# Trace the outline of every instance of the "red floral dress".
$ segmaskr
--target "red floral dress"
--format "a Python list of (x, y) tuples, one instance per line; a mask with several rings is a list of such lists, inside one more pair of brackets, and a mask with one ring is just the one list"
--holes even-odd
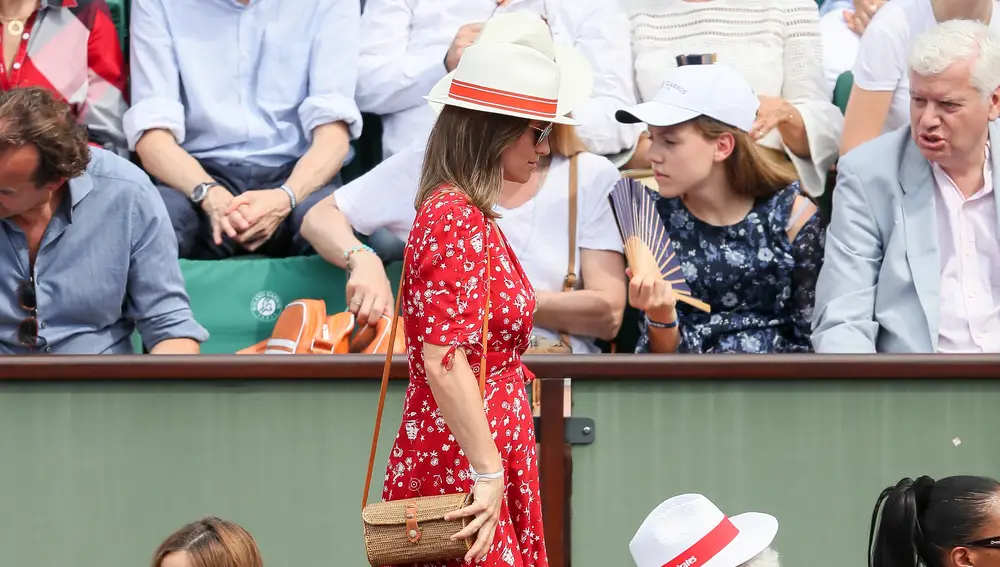
[[(546, 567), (534, 430), (525, 384), (535, 377), (521, 363), (521, 354), (528, 348), (535, 300), (533, 289), (500, 229), (458, 193), (441, 189), (418, 210), (407, 244), (401, 307), (409, 362), (410, 381), (405, 397), (402, 422), (389, 457), (382, 497), (387, 500), (470, 491), (469, 463), (441, 415), (426, 379), (422, 355), (423, 342), (451, 346), (444, 361), (449, 365), (456, 349), (463, 348), (477, 379), (482, 352), (481, 335), (485, 307), (487, 255), (490, 259), (490, 310), (487, 359), (488, 369), (484, 400), (486, 415), (504, 465), (506, 483), (505, 496), (493, 543), (482, 566), (513, 567)], [(448, 565), (464, 565), (460, 559)]]

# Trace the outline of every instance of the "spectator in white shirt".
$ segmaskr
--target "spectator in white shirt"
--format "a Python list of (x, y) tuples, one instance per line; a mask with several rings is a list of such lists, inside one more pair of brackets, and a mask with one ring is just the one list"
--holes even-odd
[(888, 0), (825, 0), (820, 9), (820, 30), (823, 48), (824, 78), (825, 93), (832, 100), (837, 80), (843, 73), (851, 71), (859, 49), (860, 39), (874, 15)]
[[(497, 205), (502, 216), (497, 222), (508, 238), (538, 297), (534, 333), (540, 340), (559, 341), (561, 331), (568, 333), (573, 353), (598, 353), (597, 339), (611, 340), (616, 336), (625, 304), (625, 264), (621, 242), (607, 196), (620, 177), (614, 165), (603, 157), (584, 152), (572, 126), (556, 125), (550, 138), (551, 154), (540, 159), (538, 169), (527, 184), (505, 183)], [(347, 298), (363, 302), (349, 305), (361, 324), (378, 321), (378, 314), (392, 311), (393, 294), (380, 257), (356, 238), (354, 230), (367, 235), (383, 227), (405, 242), (415, 216), (414, 203), (425, 147), (415, 144), (378, 165), (367, 174), (343, 187), (309, 213), (303, 225), (303, 235), (327, 261), (350, 270)], [(572, 155), (576, 155), (578, 194), (574, 276), (579, 283), (574, 291), (562, 292), (569, 261), (570, 232), (568, 198)]]
[(436, 83), (456, 66), (462, 50), (477, 38), (482, 23), (494, 13), (535, 11), (548, 22), (555, 42), (573, 46), (586, 56), (594, 71), (594, 86), (590, 99), (575, 109), (574, 116), (581, 124), (577, 132), (589, 151), (616, 160), (633, 148), (641, 128), (617, 123), (614, 118), (615, 109), (635, 103), (627, 18), (615, 0), (367, 0), (361, 23), (361, 41), (356, 99), (362, 111), (383, 116), (383, 157), (387, 158), (417, 141), (424, 142), (435, 117), (422, 98)]
[(298, 229), (307, 210), (340, 186), (339, 171), (350, 153), (350, 140), (361, 135), (361, 115), (354, 100), (360, 20), (359, 0), (283, 0), (279, 2), (256, 0), (131, 0), (131, 81), (133, 104), (123, 118), (128, 147), (136, 151), (146, 171), (159, 182), (158, 189), (168, 209), (182, 258), (215, 259), (253, 252), (278, 258), (310, 252)]
[[(752, 135), (788, 171), (794, 173), (805, 192), (814, 197), (824, 193), (827, 176), (837, 158), (843, 117), (824, 90), (822, 74), (822, 47), (819, 32), (817, 7), (814, 0), (696, 0), (664, 2), (660, 0), (628, 0), (628, 11), (631, 21), (635, 79), (641, 101), (648, 101), (654, 97), (667, 73), (678, 64), (676, 56), (692, 54), (715, 54), (718, 62), (733, 67), (746, 77), (762, 102)], [(627, 167), (650, 168), (645, 153), (651, 141), (644, 137)]]
[(853, 69), (854, 84), (846, 112), (843, 135), (840, 147), (841, 155), (882, 134), (909, 124), (910, 97), (907, 58), (914, 38), (923, 31), (933, 28), (937, 23), (952, 19), (967, 19), (988, 22), (994, 32), (1000, 31), (1000, 17), (997, 13), (998, 0), (897, 0), (893, 0), (878, 11), (862, 37)]
[(968, 20), (949, 20), (917, 36), (909, 58), (910, 126), (889, 132), (848, 153), (840, 160), (832, 221), (828, 228), (824, 264), (817, 282), (812, 341), (817, 353), (957, 353), (1000, 352), (1000, 230), (996, 188), (1000, 182), (1000, 157), (991, 147), (1000, 137), (1000, 39), (984, 24)]

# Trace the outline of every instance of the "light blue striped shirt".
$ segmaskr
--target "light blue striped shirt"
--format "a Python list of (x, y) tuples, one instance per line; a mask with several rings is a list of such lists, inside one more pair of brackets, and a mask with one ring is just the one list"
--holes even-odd
[(0, 311), (0, 354), (26, 354), (32, 352), (60, 354), (132, 354), (131, 336), (136, 328), (149, 349), (165, 339), (190, 338), (203, 343), (208, 337), (207, 331), (194, 320), (179, 265), (176, 238), (163, 201), (147, 175), (131, 163), (103, 149), (91, 148), (92, 157), (84, 174), (68, 182), (68, 193), (48, 224), (34, 265), (39, 340), (33, 352), (18, 341), (18, 326), (30, 314), (21, 307), (16, 293), (20, 283), (31, 278), (29, 253), (25, 233), (11, 221), (0, 218)]
[(131, 0), (131, 84), (132, 106), (124, 115), (124, 128), (130, 150), (146, 130), (160, 128), (169, 130), (184, 149), (196, 158), (277, 168), (301, 157), (309, 147), (314, 127), (343, 120), (348, 125), (353, 139), (361, 135), (361, 115), (354, 100), (359, 46), (360, 11), (359, 0), (251, 0), (247, 7), (235, 0)]

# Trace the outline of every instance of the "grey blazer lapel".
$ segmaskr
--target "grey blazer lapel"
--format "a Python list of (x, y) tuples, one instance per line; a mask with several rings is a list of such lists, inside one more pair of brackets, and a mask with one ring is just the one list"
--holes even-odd
[(900, 184), (904, 193), (902, 203), (902, 220), (905, 232), (906, 256), (918, 297), (928, 323), (932, 348), (936, 352), (938, 339), (940, 307), (940, 251), (936, 207), (935, 183), (930, 165), (912, 140), (908, 140), (904, 152), (899, 174)]
[[(990, 151), (994, 193), (1000, 190), (1000, 124), (996, 121), (991, 121), (989, 125)], [(1000, 235), (1000, 197), (994, 197), (995, 205), (997, 208), (997, 217), (998, 221), (997, 234)]]

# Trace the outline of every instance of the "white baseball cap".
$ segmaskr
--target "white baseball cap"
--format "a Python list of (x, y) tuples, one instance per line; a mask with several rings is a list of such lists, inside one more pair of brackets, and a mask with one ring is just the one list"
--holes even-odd
[(743, 75), (731, 67), (721, 64), (705, 65), (688, 65), (675, 68), (670, 71), (653, 99), (616, 112), (616, 119), (623, 123), (645, 123), (651, 126), (673, 126), (703, 115), (746, 132), (752, 128), (760, 103), (752, 88)]

